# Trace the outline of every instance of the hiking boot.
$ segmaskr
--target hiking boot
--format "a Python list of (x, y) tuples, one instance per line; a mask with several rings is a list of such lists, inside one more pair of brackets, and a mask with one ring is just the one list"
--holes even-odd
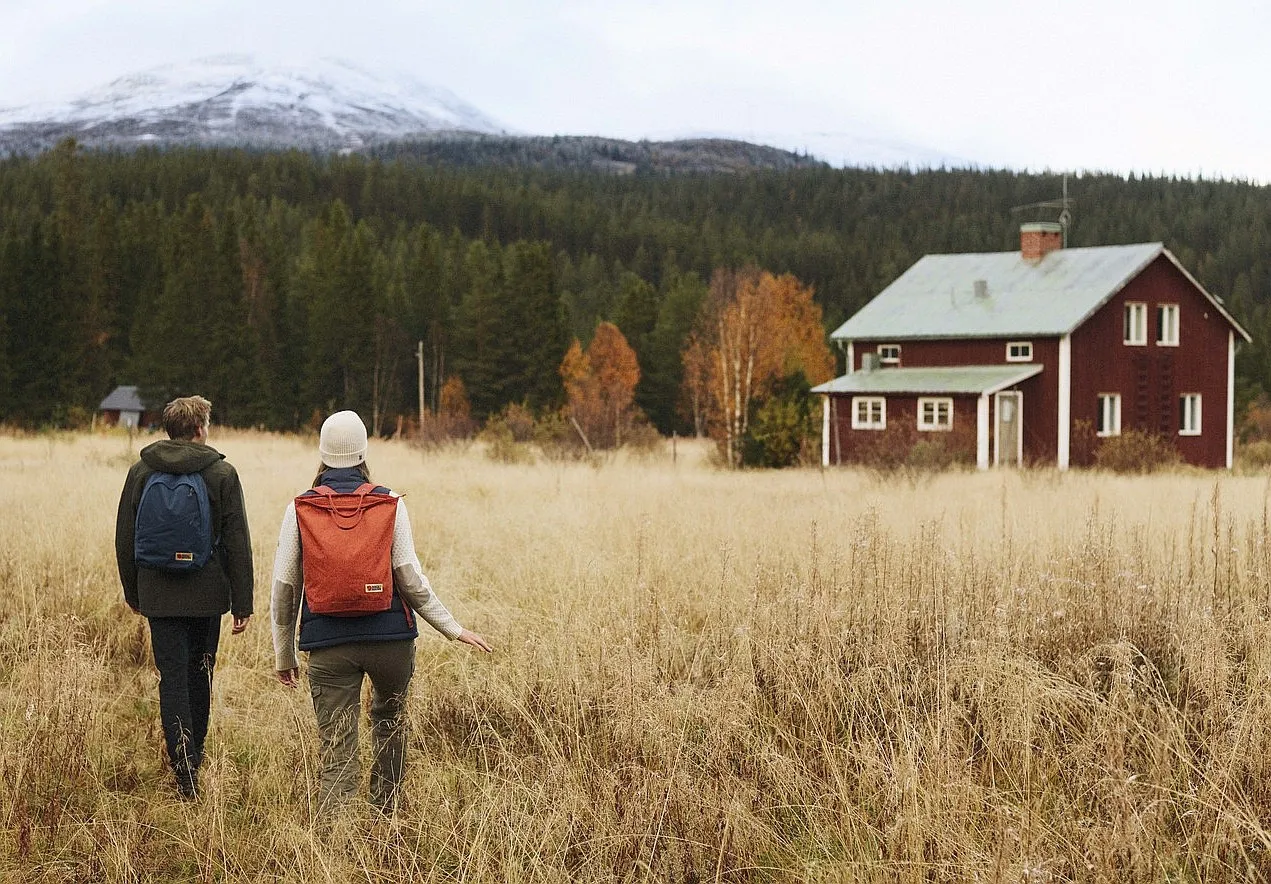
[(182, 799), (188, 801), (196, 800), (199, 795), (197, 771), (177, 769), (175, 775), (177, 792)]

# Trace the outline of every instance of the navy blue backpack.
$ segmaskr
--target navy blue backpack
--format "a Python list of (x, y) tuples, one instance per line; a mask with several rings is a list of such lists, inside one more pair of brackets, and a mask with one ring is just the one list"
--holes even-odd
[(199, 473), (177, 474), (154, 472), (147, 478), (141, 494), (137, 512), (134, 536), (134, 555), (137, 566), (179, 573), (191, 572), (203, 568), (211, 557), (214, 544), (209, 496), (205, 482)]

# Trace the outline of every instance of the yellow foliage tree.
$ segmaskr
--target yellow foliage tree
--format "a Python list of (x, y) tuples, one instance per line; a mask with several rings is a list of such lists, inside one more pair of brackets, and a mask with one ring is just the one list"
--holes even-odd
[(695, 383), (697, 388), (685, 391), (687, 399), (704, 399), (707, 432), (719, 442), (729, 465), (740, 466), (742, 442), (750, 425), (752, 408), (766, 397), (779, 379), (801, 372), (812, 385), (831, 379), (835, 361), (826, 343), (820, 308), (813, 299), (813, 289), (790, 274), (776, 275), (751, 267), (737, 271), (721, 269), (715, 272), (694, 333), (684, 352), (686, 383)]

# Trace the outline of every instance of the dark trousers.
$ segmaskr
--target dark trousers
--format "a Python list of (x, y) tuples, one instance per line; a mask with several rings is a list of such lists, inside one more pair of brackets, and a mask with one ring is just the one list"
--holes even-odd
[(181, 785), (192, 784), (202, 760), (210, 713), (211, 687), (220, 630), (221, 617), (153, 617), (149, 619), (153, 656), (160, 675), (159, 695), (161, 720), (169, 759)]
[(404, 714), (407, 693), (414, 666), (414, 640), (380, 642), (356, 642), (311, 651), (308, 672), (320, 739), (320, 779), (319, 816), (330, 818), (356, 791), (361, 777), (358, 756), (358, 726), (363, 679), (369, 676), (372, 686), (370, 710), (372, 751), (370, 802), (384, 812), (393, 812), (404, 771), (406, 734)]

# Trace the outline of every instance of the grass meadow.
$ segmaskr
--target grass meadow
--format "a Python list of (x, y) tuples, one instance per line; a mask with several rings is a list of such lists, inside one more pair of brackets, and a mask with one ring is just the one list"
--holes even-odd
[(1271, 530), (1267, 476), (1186, 472), (1140, 477), (1034, 471), (886, 477), (850, 470), (729, 473), (711, 467), (701, 447), (600, 463), (494, 463), (475, 448), (423, 452), (398, 442), (372, 442), (373, 476), (406, 494), (423, 568), (460, 622), (490, 639), (497, 654), (482, 657), (427, 630), (417, 645), (405, 806), (391, 819), (360, 806), (333, 832), (314, 826), (315, 728), (307, 691), (288, 692), (273, 680), (267, 596), (278, 522), (287, 500), (312, 480), (316, 440), (214, 430), (212, 441), (238, 467), (246, 490), (256, 558), (257, 616), (244, 636), (222, 635), (201, 801), (181, 803), (167, 782), (146, 627), (123, 603), (113, 562), (113, 518), (125, 471), (146, 439), (121, 434), (0, 436), (0, 881), (392, 882), (1186, 882), (1256, 880), (1271, 873)]

